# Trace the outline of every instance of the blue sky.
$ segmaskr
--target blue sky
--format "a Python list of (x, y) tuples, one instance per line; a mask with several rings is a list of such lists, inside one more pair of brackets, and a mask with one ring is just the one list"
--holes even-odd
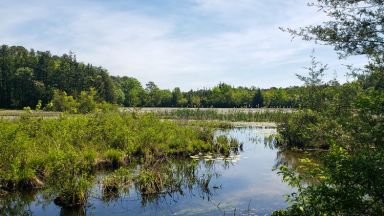
[(78, 60), (106, 68), (113, 75), (137, 77), (142, 83), (153, 81), (163, 88), (172, 88), (178, 86), (185, 90), (211, 87), (223, 81), (235, 86), (284, 87), (301, 84), (294, 74), (305, 74), (304, 67), (309, 65), (311, 52), (315, 47), (315, 55), (324, 63), (328, 63), (330, 69), (326, 78), (331, 79), (336, 73), (338, 79), (343, 82), (347, 79), (343, 64), (361, 64), (363, 58), (350, 58), (346, 60), (338, 60), (333, 48), (317, 46), (310, 42), (305, 42), (298, 39), (292, 40), (289, 34), (279, 31), (279, 27), (296, 27), (320, 23), (326, 19), (313, 8), (307, 7), (304, 0), (109, 0), (17, 0), (0, 0), (0, 44), (19, 45), (38, 50), (49, 50), (55, 54), (74, 52)]

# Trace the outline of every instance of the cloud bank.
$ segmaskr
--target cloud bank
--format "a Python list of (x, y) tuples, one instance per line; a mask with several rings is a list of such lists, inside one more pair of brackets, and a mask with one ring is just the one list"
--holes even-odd
[[(113, 75), (137, 77), (141, 82), (155, 81), (161, 88), (172, 88), (179, 85), (183, 90), (210, 87), (222, 81), (234, 85), (266, 87), (277, 86), (288, 86), (300, 84), (294, 73), (304, 73), (303, 67), (308, 65), (310, 53), (315, 44), (298, 40), (291, 41), (291, 37), (277, 28), (282, 26), (291, 27), (302, 26), (321, 22), (325, 18), (313, 9), (308, 7), (300, 0), (283, 1), (273, 0), (192, 0), (173, 1), (169, 0), (129, 0), (103, 1), (99, 0), (67, 1), (45, 0), (20, 1), (2, 0), (0, 4), (0, 42), (9, 45), (19, 45), (40, 50), (50, 50), (55, 54), (62, 54), (71, 51), (76, 53), (78, 60), (105, 67)], [(329, 48), (317, 47), (319, 59), (330, 64), (331, 69), (342, 70), (334, 52)]]

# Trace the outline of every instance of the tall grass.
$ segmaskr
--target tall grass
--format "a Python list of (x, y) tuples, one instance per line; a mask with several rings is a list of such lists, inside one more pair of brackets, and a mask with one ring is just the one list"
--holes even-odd
[(0, 186), (2, 190), (10, 191), (14, 190), (38, 188), (52, 188), (51, 195), (56, 197), (55, 203), (64, 206), (81, 206), (86, 202), (95, 171), (99, 168), (117, 168), (134, 160), (145, 162), (151, 161), (170, 156), (186, 156), (201, 153), (223, 148), (218, 147), (212, 148), (213, 142), (213, 128), (207, 128), (183, 126), (172, 121), (162, 121), (152, 113), (142, 114), (135, 113), (101, 112), (92, 114), (68, 116), (62, 115), (56, 119), (45, 119), (33, 117), (27, 114), (18, 119), (12, 120), (0, 120)]
[(214, 109), (210, 110), (190, 109), (178, 109), (174, 110), (166, 111), (157, 113), (160, 117), (168, 119), (198, 120), (211, 120), (232, 121), (236, 121), (259, 122), (280, 122), (284, 120), (288, 116), (293, 112), (288, 112), (279, 110), (258, 112), (250, 112), (252, 111), (247, 112), (240, 110), (229, 110), (225, 112), (220, 112)]

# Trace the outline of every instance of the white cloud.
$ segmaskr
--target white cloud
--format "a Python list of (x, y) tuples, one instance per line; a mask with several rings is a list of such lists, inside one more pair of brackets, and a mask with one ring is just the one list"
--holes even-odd
[[(132, 4), (131, 8), (112, 9), (105, 2), (85, 1), (57, 1), (39, 0), (28, 6), (21, 1), (17, 2), (3, 0), (0, 9), (0, 14), (8, 19), (0, 19), (0, 39), (3, 44), (20, 45), (41, 50), (52, 50), (56, 55), (73, 50), (80, 61), (89, 62), (95, 65), (102, 65), (114, 75), (126, 75), (136, 77), (143, 82), (154, 81), (162, 87), (171, 88), (178, 85), (184, 89), (208, 87), (223, 81), (236, 85), (275, 86), (284, 86), (297, 84), (294, 74), (307, 64), (312, 44), (296, 40), (291, 43), (289, 35), (277, 29), (281, 26), (297, 26), (318, 22), (323, 17), (313, 15), (313, 10), (308, 9), (302, 1), (296, 0), (291, 1), (219, 0), (194, 0), (194, 7), (181, 9), (175, 8), (171, 11), (160, 11), (156, 15), (138, 10), (139, 4)], [(189, 35), (177, 34), (180, 28), (188, 29)], [(202, 32), (211, 28), (219, 27), (217, 31)], [(162, 16), (161, 14), (174, 14), (174, 16)], [(195, 17), (193, 25), (189, 19)]]

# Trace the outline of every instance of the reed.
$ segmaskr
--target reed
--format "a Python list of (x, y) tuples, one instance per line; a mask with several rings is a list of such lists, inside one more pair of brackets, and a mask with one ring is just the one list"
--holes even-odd
[(155, 113), (162, 118), (170, 119), (189, 120), (212, 120), (229, 121), (233, 122), (235, 121), (258, 122), (281, 122), (288, 116), (292, 113), (292, 110), (288, 111), (280, 110), (270, 110), (272, 111), (264, 110), (259, 112), (253, 111), (246, 111), (234, 109), (232, 110), (228, 110), (225, 112), (220, 112), (214, 109), (210, 110), (206, 109), (202, 110), (198, 109), (176, 109), (167, 111), (159, 112)]
[[(26, 189), (30, 190), (40, 188), (52, 188), (50, 195), (56, 197), (55, 201), (58, 205), (71, 207), (84, 205), (87, 201), (91, 184), (98, 169), (115, 169), (128, 164), (133, 160), (145, 163), (161, 158), (175, 156), (182, 157), (214, 151), (218, 153), (225, 152), (219, 149), (230, 149), (229, 144), (213, 142), (213, 128), (207, 127), (183, 126), (173, 121), (165, 121), (160, 119), (152, 113), (141, 114), (137, 113), (101, 112), (84, 115), (62, 115), (55, 119), (36, 118), (27, 111), (21, 118), (12, 120), (0, 120), (0, 186), (2, 190), (15, 191)], [(153, 172), (147, 172), (148, 175), (141, 175), (152, 177)], [(148, 192), (152, 191), (153, 187), (147, 187)], [(149, 171), (144, 168), (143, 172)]]

